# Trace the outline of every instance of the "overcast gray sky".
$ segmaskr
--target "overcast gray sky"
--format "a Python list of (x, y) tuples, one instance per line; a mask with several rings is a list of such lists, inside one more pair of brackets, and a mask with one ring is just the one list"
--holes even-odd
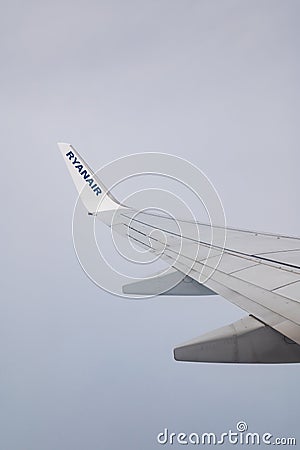
[[(294, 435), (299, 439), (299, 366), (246, 366), (179, 364), (172, 359), (174, 345), (241, 318), (245, 314), (221, 298), (160, 298), (138, 302), (115, 297), (102, 291), (87, 278), (77, 261), (72, 245), (71, 222), (76, 193), (56, 145), (57, 141), (70, 141), (94, 168), (131, 152), (162, 151), (187, 158), (205, 172), (214, 184), (222, 199), (228, 223), (234, 226), (299, 235), (299, 24), (300, 4), (297, 0), (208, 1), (198, 0), (132, 1), (27, 1), (1, 1), (1, 65), (2, 209), (1, 370), (0, 450), (149, 450), (157, 447), (156, 436), (165, 426), (174, 431), (226, 431), (239, 420), (246, 420), (251, 431), (267, 431), (280, 436)], [(108, 230), (103, 227), (104, 240), (109, 237)]]

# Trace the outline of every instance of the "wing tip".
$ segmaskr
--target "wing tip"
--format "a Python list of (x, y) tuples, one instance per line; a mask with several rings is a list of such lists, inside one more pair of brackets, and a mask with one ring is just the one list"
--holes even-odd
[(57, 144), (60, 149), (68, 147), (72, 146), (70, 145), (72, 144), (65, 142), (57, 142)]

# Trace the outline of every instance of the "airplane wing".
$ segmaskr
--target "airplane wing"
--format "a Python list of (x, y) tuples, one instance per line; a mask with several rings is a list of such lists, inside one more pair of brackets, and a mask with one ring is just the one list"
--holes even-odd
[[(176, 347), (174, 351), (175, 360), (198, 362), (277, 363), (300, 362), (300, 238), (231, 228), (213, 227), (206, 224), (173, 219), (162, 214), (136, 211), (121, 204), (109, 193), (70, 144), (58, 144), (79, 192), (88, 192), (83, 201), (89, 213), (95, 215), (122, 235), (127, 236), (140, 246), (160, 256), (173, 269), (168, 275), (156, 277), (124, 286), (124, 292), (136, 294), (193, 295), (220, 295), (248, 313), (245, 318)], [(224, 231), (226, 231), (226, 243), (222, 246)], [(103, 200), (99, 207), (99, 200), (102, 196)], [(88, 184), (89, 189), (82, 190)]]

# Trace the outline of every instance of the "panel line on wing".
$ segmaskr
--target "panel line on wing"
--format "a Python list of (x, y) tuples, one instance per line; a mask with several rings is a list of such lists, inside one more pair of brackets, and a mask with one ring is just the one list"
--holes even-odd
[(299, 283), (299, 280), (295, 280), (295, 281), (290, 282), (277, 287), (273, 289), (272, 288), (272, 292), (273, 292), (279, 289), (287, 287), (294, 284)]
[[(289, 267), (300, 270), (300, 266), (283, 262), (278, 261), (262, 257), (255, 254), (250, 254), (243, 252), (223, 247), (213, 244), (208, 243), (204, 241), (194, 239), (190, 237), (182, 236), (179, 234), (165, 229), (160, 227), (156, 227), (156, 229), (167, 233), (199, 244), (199, 243), (210, 247), (213, 248), (226, 251), (231, 252), (235, 254), (241, 255), (254, 258), (261, 260), (267, 261), (276, 264), (283, 265), (287, 267)], [(135, 218), (131, 218), (122, 213), (121, 215), (132, 221), (135, 221), (149, 227), (153, 227), (154, 226), (146, 222), (144, 222)]]

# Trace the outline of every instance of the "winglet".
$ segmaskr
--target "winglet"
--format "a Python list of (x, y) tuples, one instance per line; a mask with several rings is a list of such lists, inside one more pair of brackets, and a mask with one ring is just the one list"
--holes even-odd
[(97, 176), (70, 143), (58, 143), (59, 148), (65, 161), (74, 183), (82, 201), (89, 213), (114, 210), (118, 208), (120, 204), (97, 177)]

